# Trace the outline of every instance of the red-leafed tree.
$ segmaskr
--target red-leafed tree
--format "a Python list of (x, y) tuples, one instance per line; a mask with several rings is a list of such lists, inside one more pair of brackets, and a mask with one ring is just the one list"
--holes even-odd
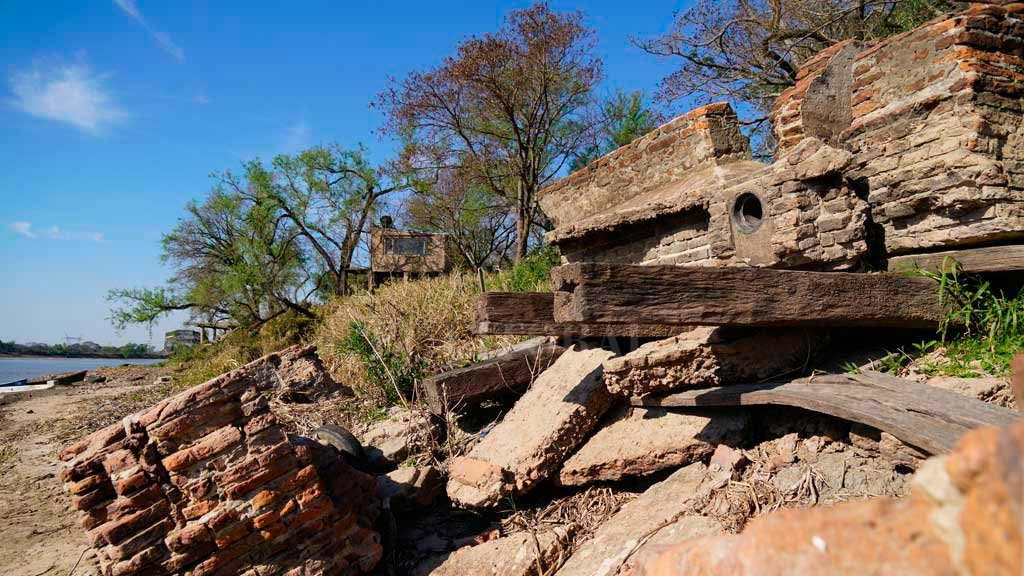
[(454, 55), (432, 69), (412, 73), (400, 81), (393, 81), (376, 103), (386, 115), (385, 132), (402, 137), (407, 144), (404, 158), (425, 180), (436, 180), (429, 172), (455, 170), (469, 179), (469, 185), (486, 187), (514, 216), (516, 236), (514, 252), (516, 259), (526, 256), (532, 229), (544, 220), (537, 204), (537, 193), (591, 140), (596, 117), (593, 90), (601, 77), (601, 61), (593, 54), (596, 38), (579, 12), (557, 13), (541, 2), (526, 9), (511, 12), (500, 30), (460, 42)]

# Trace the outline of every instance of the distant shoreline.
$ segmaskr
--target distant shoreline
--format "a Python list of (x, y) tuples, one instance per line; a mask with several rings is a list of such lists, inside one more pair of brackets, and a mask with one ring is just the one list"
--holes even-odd
[(68, 356), (40, 354), (0, 354), (0, 358), (22, 358), (29, 359), (33, 358), (48, 359), (67, 359), (71, 360), (78, 359), (90, 359), (120, 361), (155, 360), (166, 360), (170, 356), (153, 356), (133, 357), (127, 358), (119, 356), (97, 355), (82, 355)]

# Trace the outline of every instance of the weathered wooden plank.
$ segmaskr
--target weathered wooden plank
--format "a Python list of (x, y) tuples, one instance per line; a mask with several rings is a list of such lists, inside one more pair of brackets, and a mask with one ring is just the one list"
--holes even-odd
[(515, 293), (489, 292), (480, 296), (477, 302), (477, 318), (476, 333), (483, 335), (544, 335), (568, 338), (627, 337), (644, 337), (663, 338), (675, 335), (684, 330), (678, 326), (664, 325), (644, 325), (633, 323), (603, 324), (572, 322), (555, 322), (553, 313), (555, 296), (551, 293)]
[(672, 324), (683, 325), (771, 326), (832, 326), (930, 328), (937, 326), (946, 314), (939, 302), (937, 282), (928, 278), (881, 274), (797, 271), (756, 268), (726, 268), (592, 264), (576, 263), (553, 269), (552, 276), (556, 288), (554, 318), (559, 322)]
[(502, 355), (488, 359), (480, 363), (450, 371), (424, 379), (420, 384), (421, 395), (433, 413), (442, 414), (448, 409), (460, 410), (478, 405), (483, 402), (523, 394), (535, 377), (557, 359), (566, 349), (545, 339), (523, 347), (517, 347)]
[(932, 454), (949, 452), (961, 436), (971, 429), (986, 425), (1005, 426), (1020, 417), (1018, 412), (966, 397), (954, 392), (873, 372), (860, 374), (819, 375), (790, 382), (744, 384), (686, 391), (665, 396), (636, 398), (631, 400), (631, 405), (642, 406), (675, 407), (758, 405), (787, 405), (824, 413), (877, 428)]
[(888, 265), (890, 272), (904, 272), (919, 269), (937, 273), (951, 270), (954, 262), (959, 262), (960, 268), (964, 271), (973, 273), (1024, 270), (1024, 245), (1010, 245), (990, 247), (965, 249), (932, 253), (889, 257)]

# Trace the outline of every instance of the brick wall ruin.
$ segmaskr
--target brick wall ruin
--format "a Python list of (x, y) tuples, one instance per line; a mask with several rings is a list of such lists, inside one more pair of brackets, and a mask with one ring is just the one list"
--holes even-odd
[(1024, 236), (1024, 36), (1021, 4), (973, 4), (966, 12), (934, 21), (912, 31), (866, 47), (847, 41), (827, 49), (803, 65), (796, 84), (778, 97), (771, 117), (779, 146), (773, 164), (752, 162), (733, 111), (725, 104), (710, 105), (680, 117), (542, 191), (539, 202), (558, 226), (547, 238), (560, 247), (565, 261), (711, 266), (736, 265), (830, 269), (858, 267), (865, 258), (945, 247), (1003, 242)]
[(1024, 85), (1024, 6), (974, 5), (961, 15), (931, 23), (860, 52), (853, 67), (852, 124), (843, 134), (844, 143), (856, 156), (848, 177), (866, 189), (874, 221), (884, 229), (885, 248), (892, 255), (919, 249), (994, 241), (1021, 236), (1024, 226), (1024, 131), (1022, 124)]
[(270, 400), (334, 386), (312, 348), (294, 348), (269, 356), (169, 398), (64, 448), (59, 454), (62, 465), (60, 476), (70, 494), (106, 576), (173, 574), (243, 574), (252, 576), (362, 573), (371, 570), (381, 556), (379, 536), (373, 528), (377, 512), (374, 477), (355, 470), (330, 451), (311, 441), (287, 436), (275, 419)]

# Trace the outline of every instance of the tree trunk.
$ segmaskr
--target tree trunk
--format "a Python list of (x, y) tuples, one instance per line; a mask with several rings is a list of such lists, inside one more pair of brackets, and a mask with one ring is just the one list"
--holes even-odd
[(527, 207), (524, 206), (522, 202), (518, 202), (516, 209), (516, 238), (514, 259), (517, 262), (521, 261), (528, 253), (528, 249), (530, 226), (530, 213)]

